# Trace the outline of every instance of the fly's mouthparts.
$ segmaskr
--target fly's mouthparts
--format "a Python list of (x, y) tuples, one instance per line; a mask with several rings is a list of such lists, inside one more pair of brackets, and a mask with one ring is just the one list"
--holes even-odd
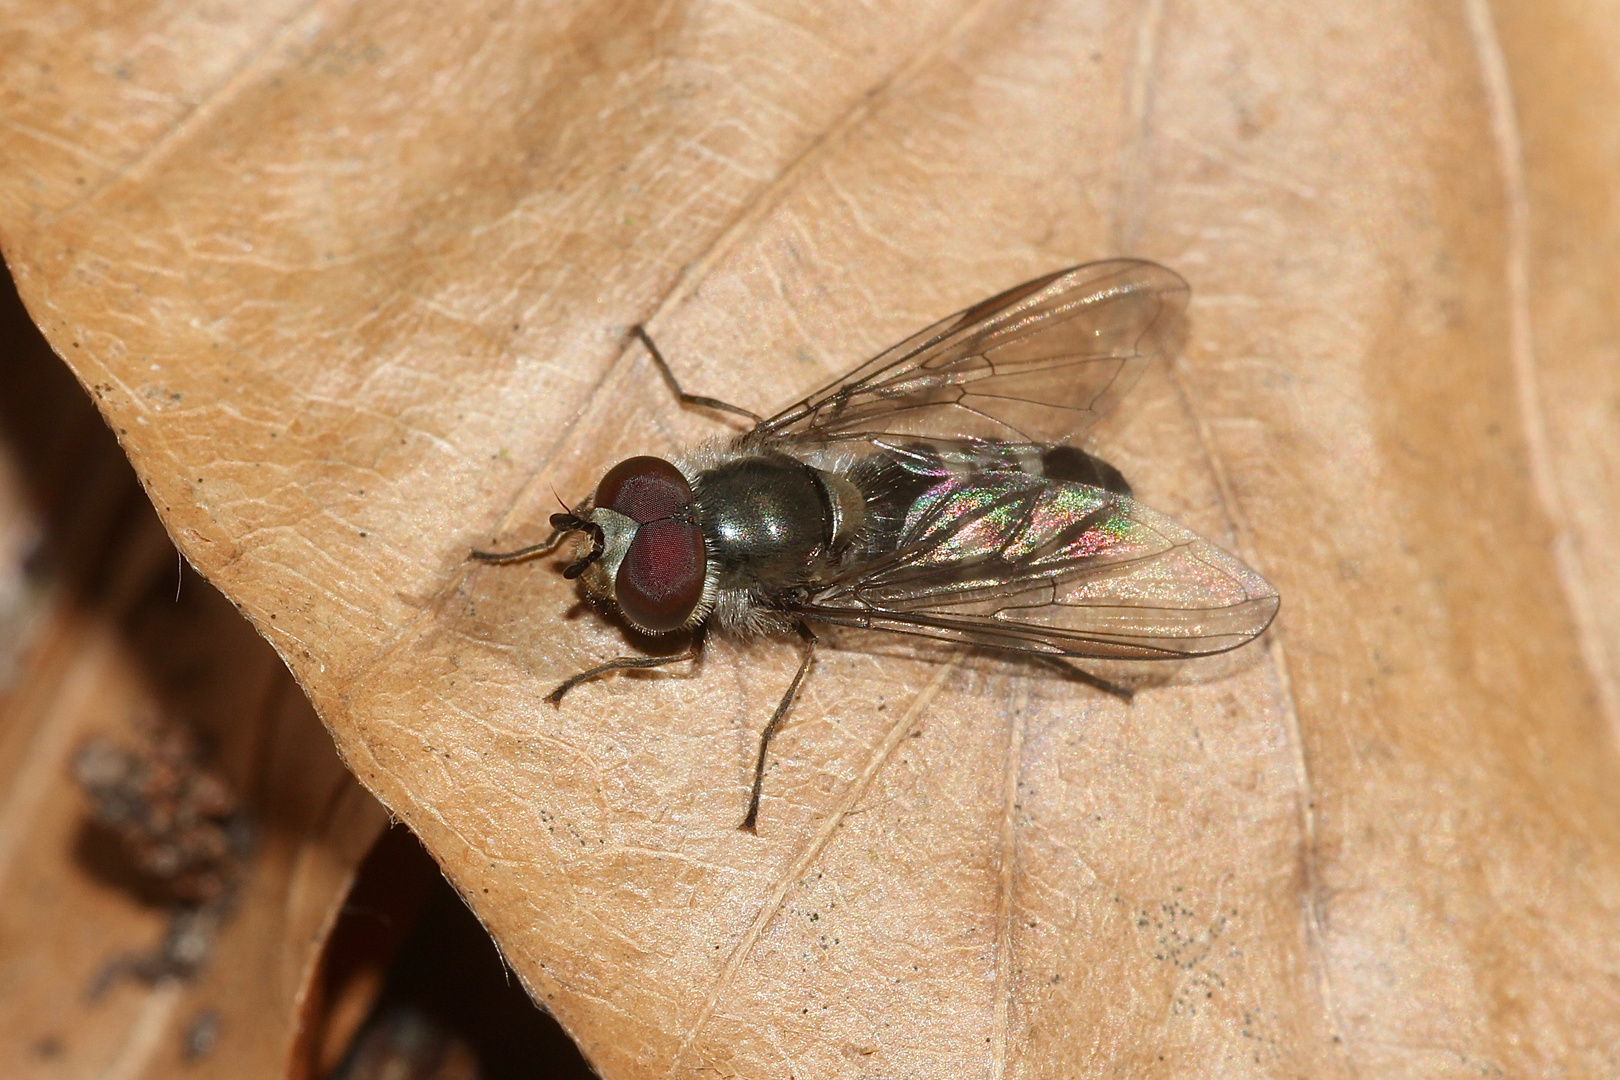
[(591, 538), (592, 548), (563, 571), (564, 577), (570, 580), (576, 579), (594, 562), (602, 556), (605, 546), (605, 536), (601, 527), (593, 522), (585, 520), (571, 513), (560, 513), (551, 515), (550, 522), (554, 529), (564, 532), (584, 532)]

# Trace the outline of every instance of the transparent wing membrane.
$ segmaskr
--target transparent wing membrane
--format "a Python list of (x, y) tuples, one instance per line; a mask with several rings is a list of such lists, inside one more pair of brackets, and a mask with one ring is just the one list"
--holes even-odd
[(1151, 361), (1173, 350), (1188, 295), (1186, 282), (1170, 270), (1151, 262), (1121, 259), (1082, 265), (1028, 282), (945, 319), (898, 344), (798, 404), (762, 422), (754, 433), (758, 438), (832, 442), (873, 436), (1008, 440), (1023, 443), (1062, 443), (1078, 437), (1113, 409)]

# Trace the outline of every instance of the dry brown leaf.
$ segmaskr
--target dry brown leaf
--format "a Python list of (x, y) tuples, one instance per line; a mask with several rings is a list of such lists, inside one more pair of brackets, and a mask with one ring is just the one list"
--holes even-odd
[[(30, 327), (14, 294), (0, 296), (0, 336), (8, 359), (0, 383), (0, 781), (0, 1057), (6, 1077), (151, 1077), (238, 1078), (282, 1075), (302, 995), (356, 865), (385, 823), (385, 813), (344, 770), (308, 704), (276, 656), (217, 592), (191, 575), (176, 595), (177, 557), (123, 457), (81, 392)], [(95, 736), (130, 745), (137, 719), (162, 716), (195, 728), (214, 746), (214, 762), (249, 808), (259, 840), (233, 907), (195, 978), (153, 984), (114, 975), (119, 959), (153, 952), (166, 932), (169, 914), (90, 826), (87, 800), (68, 768), (76, 749)]]
[[(1614, 804), (1620, 621), (1617, 119), (1620, 4), (1031, 4), (1023, 1), (878, 5), (123, 5), (116, 16), (16, 3), (0, 78), (6, 97), (0, 240), (30, 310), (110, 418), (185, 554), (246, 611), (290, 663), (358, 777), (424, 839), (541, 1001), (574, 1033), (604, 1076), (1599, 1075), (1620, 1069), (1620, 817)], [(1143, 385), (1102, 444), (1151, 504), (1243, 553), (1281, 588), (1284, 613), (1255, 665), (1227, 680), (1151, 691), (1125, 705), (984, 656), (929, 660), (883, 646), (828, 652), (778, 746), (758, 839), (736, 831), (755, 735), (795, 662), (787, 644), (714, 645), (700, 674), (601, 681), (553, 710), (542, 697), (562, 677), (628, 647), (610, 621), (566, 616), (575, 594), (551, 567), (471, 569), (472, 545), (538, 539), (556, 492), (577, 499), (613, 461), (724, 429), (674, 407), (624, 327), (646, 320), (688, 387), (766, 411), (935, 317), (1042, 271), (1121, 251), (1163, 260), (1194, 283), (1193, 327), (1184, 363)]]

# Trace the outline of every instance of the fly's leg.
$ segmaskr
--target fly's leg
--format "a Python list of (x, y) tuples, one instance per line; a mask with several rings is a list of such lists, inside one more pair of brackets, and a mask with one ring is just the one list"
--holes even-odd
[(683, 405), (704, 407), (734, 414), (750, 419), (757, 425), (763, 421), (762, 417), (751, 411), (713, 398), (689, 394), (682, 390), (671, 369), (642, 325), (638, 324), (631, 329), (631, 335), (644, 344), (664, 379)]
[(1117, 698), (1127, 704), (1133, 700), (1135, 690), (1108, 681), (1062, 658), (1043, 654), (1037, 658), (1058, 668), (1071, 678)]
[(771, 718), (762, 731), (751, 796), (747, 812), (739, 828), (750, 833), (757, 833), (757, 818), (769, 745), (795, 700), (814, 659), (817, 639), (806, 623), (797, 624), (797, 631), (805, 643), (805, 650), (798, 670)]
[(555, 548), (566, 534), (565, 530), (555, 529), (546, 541), (508, 552), (491, 552), (479, 550), (473, 550), (468, 554), (471, 559), (489, 564), (504, 565), (523, 561), (547, 553)]
[(568, 678), (547, 695), (547, 700), (558, 707), (565, 694), (578, 685), (602, 675), (617, 671), (656, 668), (688, 660), (697, 660), (701, 653), (701, 641), (695, 639), (688, 651), (670, 656), (638, 657), (619, 657)]

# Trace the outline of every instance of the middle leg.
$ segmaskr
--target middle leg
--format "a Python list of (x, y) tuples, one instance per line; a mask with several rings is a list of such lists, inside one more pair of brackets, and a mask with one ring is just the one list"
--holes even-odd
[(796, 698), (814, 659), (817, 639), (807, 624), (800, 622), (796, 628), (805, 644), (805, 650), (798, 670), (773, 715), (762, 731), (749, 805), (739, 829), (752, 833), (757, 833), (757, 819), (761, 797), (764, 772), (770, 743)]

